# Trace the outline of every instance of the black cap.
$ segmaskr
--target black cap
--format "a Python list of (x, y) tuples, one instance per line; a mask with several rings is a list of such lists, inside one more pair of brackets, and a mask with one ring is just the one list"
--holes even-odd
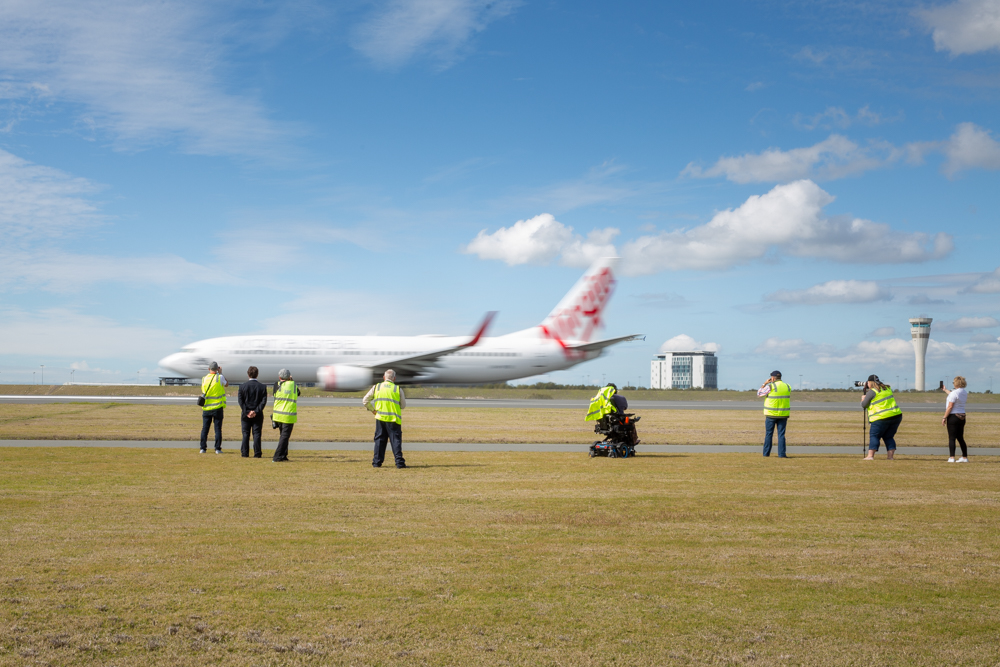
[(872, 374), (868, 377), (868, 381), (871, 381), (880, 382), (880, 381), (877, 375), (873, 374)]
[(770, 376), (773, 377), (781, 378), (782, 376), (781, 372), (777, 370), (770, 372)]

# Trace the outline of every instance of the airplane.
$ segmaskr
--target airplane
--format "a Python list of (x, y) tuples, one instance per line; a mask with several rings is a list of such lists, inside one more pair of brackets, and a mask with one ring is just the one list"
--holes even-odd
[(604, 325), (602, 316), (616, 285), (614, 270), (618, 258), (598, 259), (539, 325), (502, 336), (486, 337), (487, 330), (496, 312), (488, 313), (472, 337), (422, 336), (349, 336), (253, 335), (212, 338), (195, 342), (161, 360), (159, 365), (186, 378), (200, 378), (214, 360), (224, 369), (258, 367), (260, 382), (275, 382), (280, 369), (287, 368), (299, 383), (317, 383), (326, 391), (355, 391), (367, 388), (380, 379), (387, 368), (395, 370), (398, 384), (467, 384), (504, 382), (566, 369), (601, 356), (607, 346), (645, 338), (639, 334), (593, 341), (593, 333)]

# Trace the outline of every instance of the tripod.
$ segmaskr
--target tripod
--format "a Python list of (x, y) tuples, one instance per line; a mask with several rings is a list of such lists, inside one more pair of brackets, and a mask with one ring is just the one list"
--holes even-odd
[(863, 458), (867, 453), (867, 438), (866, 431), (868, 422), (867, 417), (867, 410), (863, 408), (862, 411), (862, 450)]

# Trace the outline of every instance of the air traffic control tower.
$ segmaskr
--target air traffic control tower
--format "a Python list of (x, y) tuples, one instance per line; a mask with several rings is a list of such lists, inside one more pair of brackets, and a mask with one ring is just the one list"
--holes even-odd
[(916, 360), (914, 389), (921, 392), (925, 391), (925, 362), (926, 352), (929, 340), (932, 318), (912, 318), (909, 320), (911, 327), (911, 338), (915, 353), (915, 362)]

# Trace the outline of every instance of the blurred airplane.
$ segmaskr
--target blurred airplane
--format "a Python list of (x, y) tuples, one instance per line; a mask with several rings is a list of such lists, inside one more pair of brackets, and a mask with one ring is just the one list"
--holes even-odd
[(222, 337), (198, 341), (161, 360), (159, 365), (189, 379), (204, 376), (211, 361), (216, 361), (235, 378), (240, 377), (249, 365), (258, 366), (261, 382), (274, 382), (281, 368), (288, 368), (299, 383), (317, 382), (327, 391), (354, 391), (369, 387), (390, 367), (396, 371), (398, 384), (461, 384), (501, 382), (563, 370), (599, 357), (607, 346), (641, 338), (640, 334), (592, 341), (593, 333), (603, 325), (602, 315), (616, 284), (613, 271), (618, 258), (603, 258), (594, 263), (539, 326), (493, 338), (485, 335), (496, 312), (488, 313), (474, 334), (468, 337), (422, 336), (332, 336), (264, 335)]

